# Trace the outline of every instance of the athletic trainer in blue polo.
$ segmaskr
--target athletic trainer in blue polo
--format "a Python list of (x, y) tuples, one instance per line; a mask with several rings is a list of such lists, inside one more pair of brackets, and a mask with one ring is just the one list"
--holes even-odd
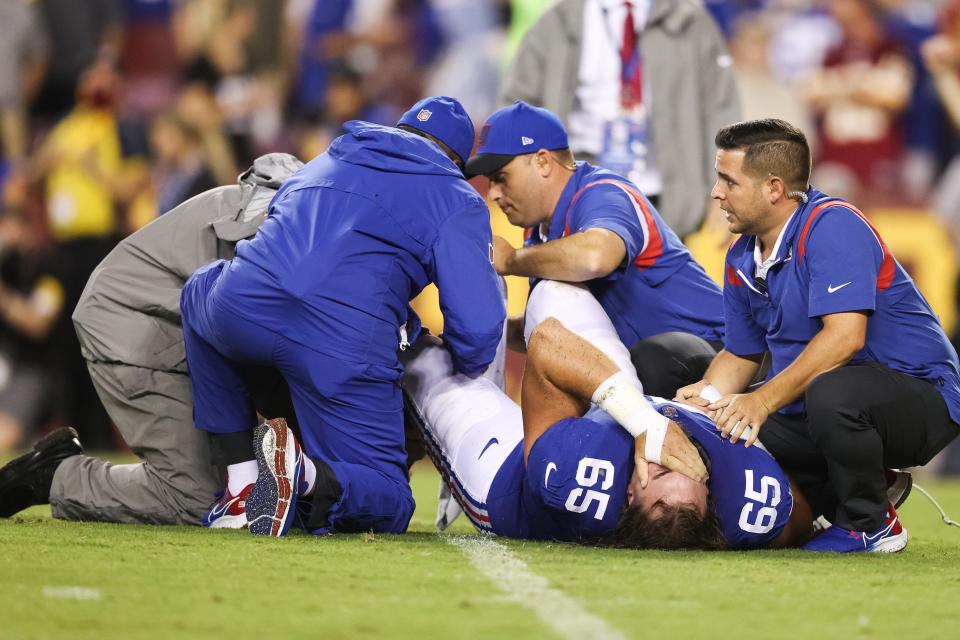
[(467, 175), (485, 174), (491, 179), (490, 198), (497, 202), (512, 224), (527, 229), (525, 247), (516, 251), (502, 238), (495, 238), (495, 263), (500, 274), (574, 282), (585, 282), (612, 320), (623, 343), (632, 349), (634, 362), (646, 391), (654, 395), (672, 397), (678, 387), (699, 379), (723, 339), (722, 293), (642, 193), (624, 177), (584, 162), (575, 162), (568, 146), (567, 135), (559, 119), (551, 112), (519, 101), (492, 114), (483, 125), (477, 155), (467, 163)]
[[(298, 494), (310, 494), (313, 508), (305, 527), (314, 532), (349, 531), (404, 532), (415, 507), (407, 477), (398, 351), (415, 338), (421, 327), (407, 303), (429, 283), (437, 283), (445, 321), (444, 336), (459, 373), (480, 374), (493, 359), (502, 331), (505, 311), (490, 256), (491, 236), (488, 211), (481, 197), (464, 179), (461, 168), (474, 143), (474, 126), (458, 101), (443, 97), (424, 99), (403, 116), (395, 129), (357, 121), (344, 125), (347, 132), (285, 183), (270, 204), (269, 215), (254, 240), (239, 242), (234, 260), (216, 262), (196, 272), (184, 287), (181, 304), (197, 426), (211, 433), (216, 460), (229, 469), (228, 489), (218, 508), (252, 486), (246, 500), (248, 521), (253, 532), (282, 536), (293, 517)], [(273, 422), (258, 430), (255, 447), (259, 470), (250, 443), (257, 419), (245, 379), (253, 365), (277, 368), (288, 383), (302, 434), (303, 458), (282, 423)]]
[[(760, 120), (735, 124), (717, 133), (717, 182), (712, 192), (727, 215), (731, 232), (743, 234), (727, 253), (725, 285), (726, 343), (701, 382), (678, 391), (678, 397), (711, 410), (722, 433), (734, 439), (749, 427), (748, 446), (758, 438), (794, 478), (818, 515), (824, 515), (833, 525), (807, 545), (808, 549), (822, 551), (898, 551), (906, 546), (908, 537), (887, 497), (885, 469), (924, 465), (960, 432), (960, 364), (933, 311), (870, 222), (854, 206), (809, 187), (810, 151), (803, 133), (781, 120)], [(772, 367), (765, 385), (744, 394), (765, 350), (772, 354)]]

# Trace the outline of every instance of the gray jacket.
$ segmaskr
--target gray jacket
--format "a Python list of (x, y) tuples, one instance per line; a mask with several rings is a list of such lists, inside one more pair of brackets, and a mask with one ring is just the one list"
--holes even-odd
[[(717, 130), (740, 119), (740, 109), (735, 82), (723, 39), (711, 16), (697, 0), (653, 0), (650, 17), (640, 39), (645, 71), (651, 82), (652, 140), (664, 183), (659, 210), (666, 222), (682, 237), (698, 229), (703, 220), (710, 191), (715, 179), (714, 165), (715, 151), (713, 140)], [(520, 99), (550, 109), (566, 123), (576, 95), (581, 53), (585, 0), (561, 0), (546, 11), (523, 39), (505, 78), (502, 100), (506, 104)]]
[(219, 187), (195, 196), (126, 238), (103, 260), (90, 277), (72, 317), (78, 335), (83, 357), (91, 362), (122, 364), (163, 371), (187, 372), (179, 306), (181, 290), (187, 279), (197, 268), (219, 258), (233, 258), (236, 241), (253, 236), (265, 218), (270, 201), (283, 182), (301, 167), (302, 163), (291, 155), (277, 153), (259, 157), (250, 169), (240, 176), (237, 185)]

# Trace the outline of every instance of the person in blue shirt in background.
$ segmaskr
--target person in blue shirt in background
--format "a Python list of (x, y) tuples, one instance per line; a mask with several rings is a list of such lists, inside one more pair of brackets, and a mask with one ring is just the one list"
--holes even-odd
[[(634, 363), (646, 391), (653, 395), (672, 397), (677, 388), (698, 380), (721, 345), (723, 334), (722, 293), (641, 192), (628, 180), (612, 172), (583, 162), (575, 162), (562, 123), (552, 112), (519, 101), (492, 114), (484, 123), (476, 156), (467, 163), (467, 175), (487, 175), (491, 181), (488, 197), (498, 203), (512, 225), (528, 229), (524, 248), (515, 250), (506, 240), (495, 236), (495, 263), (499, 274), (572, 282), (585, 282), (610, 318), (624, 344), (632, 350)], [(511, 319), (511, 348), (523, 349), (515, 331), (522, 323)]]
[[(724, 294), (726, 343), (700, 382), (678, 390), (677, 398), (710, 410), (722, 434), (736, 440), (749, 427), (748, 447), (758, 438), (798, 483), (817, 514), (823, 514), (833, 525), (805, 546), (809, 550), (843, 552), (868, 551), (897, 552), (905, 547), (909, 538), (886, 494), (885, 468), (924, 465), (960, 432), (960, 364), (933, 311), (872, 225), (854, 206), (809, 187), (810, 149), (802, 132), (785, 121), (769, 119), (738, 123), (717, 132), (717, 180), (712, 193), (725, 212), (731, 232), (743, 234), (727, 251)], [(772, 368), (764, 385), (747, 393), (765, 350), (772, 355)]]
[[(474, 126), (458, 101), (438, 96), (417, 102), (393, 128), (357, 121), (345, 125), (346, 133), (286, 182), (271, 203), (268, 217), (254, 240), (239, 243), (233, 261), (217, 261), (195, 272), (182, 291), (181, 306), (197, 428), (210, 432), (215, 463), (228, 469), (228, 488), (214, 512), (247, 491), (246, 508), (250, 530), (257, 535), (283, 535), (291, 524), (299, 495), (313, 506), (305, 526), (311, 532), (366, 531), (397, 533), (405, 531), (415, 506), (407, 476), (398, 351), (417, 336), (421, 326), (407, 303), (429, 283), (437, 283), (445, 323), (445, 339), (457, 370), (467, 375), (481, 374), (493, 359), (502, 332), (505, 310), (491, 259), (491, 235), (488, 210), (480, 195), (465, 181), (461, 168), (474, 143)], [(289, 384), (307, 456), (282, 420), (259, 427), (251, 451), (251, 431), (257, 423), (246, 374), (252, 366), (276, 367)]]

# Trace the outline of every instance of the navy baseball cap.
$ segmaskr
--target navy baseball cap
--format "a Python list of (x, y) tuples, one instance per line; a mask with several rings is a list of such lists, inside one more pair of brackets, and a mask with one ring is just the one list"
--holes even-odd
[(475, 130), (471, 120), (461, 103), (454, 98), (442, 96), (424, 98), (418, 102), (399, 119), (397, 126), (406, 125), (429, 134), (445, 144), (465, 162), (469, 158), (475, 139)]
[(520, 100), (511, 105), (500, 109), (487, 118), (481, 130), (477, 154), (467, 162), (464, 173), (469, 177), (491, 173), (499, 169), (519, 155), (534, 153), (540, 149), (553, 150), (565, 149), (569, 146), (566, 132), (559, 118), (549, 110), (532, 106)]

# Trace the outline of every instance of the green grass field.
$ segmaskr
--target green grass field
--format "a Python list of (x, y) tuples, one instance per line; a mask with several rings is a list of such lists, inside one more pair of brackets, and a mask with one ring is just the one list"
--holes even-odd
[[(257, 539), (245, 532), (165, 527), (70, 523), (51, 520), (48, 508), (35, 508), (10, 520), (0, 520), (0, 639), (110, 638), (450, 638), (505, 637), (766, 638), (952, 638), (960, 636), (960, 529), (944, 527), (932, 506), (916, 491), (900, 511), (912, 537), (906, 552), (893, 555), (823, 556), (794, 551), (737, 553), (667, 553), (593, 549), (569, 545), (497, 540), (476, 536), (461, 518), (450, 535), (432, 532), (437, 474), (421, 463), (413, 477), (418, 506), (409, 534), (402, 536), (359, 535), (315, 537), (294, 533), (284, 539)], [(960, 517), (960, 482), (926, 484), (952, 516)]]

